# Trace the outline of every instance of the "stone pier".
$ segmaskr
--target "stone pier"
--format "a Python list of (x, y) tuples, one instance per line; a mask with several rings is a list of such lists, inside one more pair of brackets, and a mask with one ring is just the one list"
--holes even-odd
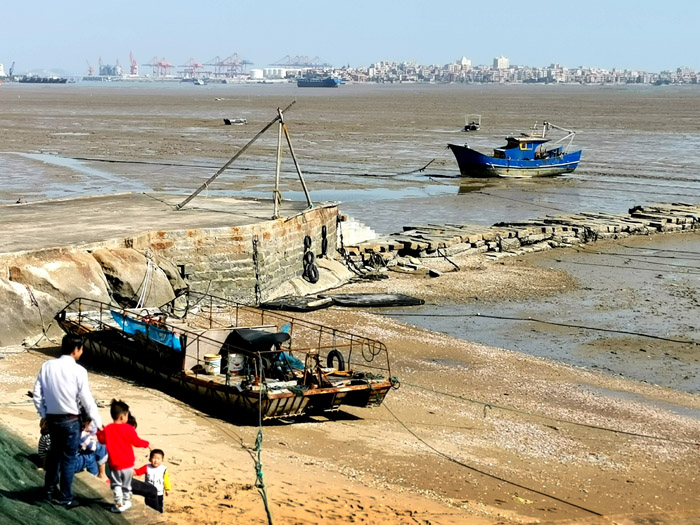
[(269, 200), (216, 197), (200, 197), (181, 210), (174, 210), (183, 196), (134, 194), (120, 194), (0, 206), (0, 308), (4, 312), (0, 321), (0, 346), (20, 343), (25, 337), (41, 332), (56, 313), (75, 297), (87, 297), (108, 302), (113, 299), (125, 306), (156, 306), (168, 301), (187, 283), (193, 289), (249, 303), (272, 298), (283, 284), (302, 275), (304, 267), (305, 237), (311, 237), (311, 251), (318, 257), (325, 244), (331, 257), (335, 254), (337, 211), (336, 203), (315, 204), (310, 210), (302, 202), (283, 202), (279, 219), (272, 219), (273, 203)]

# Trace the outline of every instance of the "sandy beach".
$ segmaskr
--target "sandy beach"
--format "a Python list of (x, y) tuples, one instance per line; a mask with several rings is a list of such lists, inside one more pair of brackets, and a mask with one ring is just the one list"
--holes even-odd
[[(575, 522), (608, 523), (606, 516), (618, 523), (639, 523), (653, 516), (662, 523), (691, 523), (698, 518), (696, 457), (698, 449), (700, 401), (697, 396), (559, 364), (552, 361), (462, 341), (399, 323), (374, 313), (347, 309), (334, 309), (305, 316), (345, 329), (362, 326), (365, 334), (386, 342), (392, 357), (392, 372), (403, 382), (378, 409), (349, 409), (333, 415), (264, 425), (262, 462), (270, 509), (276, 523), (445, 523), (546, 522), (570, 519)], [(139, 433), (165, 450), (175, 488), (167, 500), (163, 523), (266, 523), (263, 501), (254, 486), (255, 474), (252, 452), (258, 428), (212, 417), (159, 391), (129, 380), (91, 371), (92, 393), (104, 405), (114, 396), (128, 400), (139, 422)], [(0, 363), (4, 424), (31, 444), (38, 438), (36, 415), (26, 396), (41, 362), (56, 352), (49, 348), (6, 354)], [(479, 274), (480, 283), (488, 282), (496, 295), (510, 289), (508, 274), (529, 285), (529, 297), (545, 297), (572, 284), (564, 273), (536, 268), (484, 265)], [(464, 293), (475, 283), (466, 271), (465, 279), (452, 288)], [(445, 299), (445, 295), (431, 290), (433, 299)], [(418, 293), (427, 282), (412, 283)]]
[[(351, 284), (337, 291), (397, 291), (421, 297), (429, 304), (418, 312), (548, 314), (581, 324), (589, 318), (574, 316), (585, 305), (615, 328), (689, 340), (686, 348), (630, 337), (624, 342), (573, 329), (495, 324), (478, 329), (493, 337), (491, 345), (475, 343), (463, 319), (398, 318), (389, 310), (330, 309), (302, 316), (383, 341), (391, 355), (392, 373), (402, 382), (378, 409), (347, 409), (327, 416), (269, 423), (263, 426), (262, 467), (271, 517), (278, 524), (339, 523), (438, 524), (476, 523), (699, 523), (697, 458), (700, 450), (700, 398), (697, 393), (697, 303), (699, 283), (694, 273), (672, 273), (670, 258), (656, 273), (632, 272), (621, 263), (615, 267), (614, 241), (605, 257), (583, 273), (575, 271), (581, 261), (591, 263), (593, 254), (554, 251), (491, 262), (478, 257), (454, 258), (462, 270), (455, 273), (445, 260), (428, 263), (444, 272), (439, 278), (390, 272), (390, 280)], [(424, 176), (381, 177), (421, 166), (452, 137), (448, 119), (460, 126), (463, 108), (477, 103), (501, 116), (492, 120), (494, 133), (517, 127), (533, 113), (562, 111), (582, 125), (599, 126), (607, 140), (633, 128), (629, 159), (656, 143), (663, 150), (680, 134), (700, 141), (689, 118), (660, 135), (636, 109), (642, 99), (659, 118), (667, 111), (700, 114), (700, 97), (690, 92), (626, 95), (616, 91), (546, 90), (548, 103), (536, 98), (525, 116), (519, 103), (530, 93), (499, 88), (444, 91), (440, 98), (420, 87), (389, 90), (352, 88), (354, 95), (305, 94), (295, 110), (297, 122), (291, 129), (301, 155), (317, 159), (320, 169), (309, 168), (309, 182), (332, 197), (350, 196), (341, 208), (381, 231), (394, 231), (415, 218), (488, 223), (578, 207), (616, 211), (635, 201), (700, 196), (692, 159), (685, 166), (619, 165), (607, 143), (583, 138), (601, 154), (573, 177), (554, 180), (546, 187), (516, 182), (465, 189), (456, 182), (437, 183)], [(295, 93), (277, 86), (269, 92), (208, 90), (193, 92), (131, 87), (49, 90), (4, 85), (0, 91), (4, 120), (0, 202), (128, 191), (169, 191), (187, 193), (219, 167)], [(212, 416), (205, 406), (192, 406), (148, 386), (100, 369), (90, 369), (90, 383), (104, 418), (111, 398), (124, 398), (139, 421), (139, 433), (165, 451), (174, 487), (163, 516), (152, 516), (154, 524), (267, 523), (266, 509), (255, 485), (254, 445), (259, 428)], [(41, 363), (56, 354), (56, 344), (43, 338), (38, 348), (15, 347), (0, 349), (0, 403), (3, 426), (32, 448), (38, 439), (38, 418), (28, 397)], [(269, 191), (274, 136), (254, 147), (251, 157), (212, 191), (252, 194)], [(660, 246), (656, 237), (636, 240), (638, 248), (698, 253), (698, 235), (681, 235), (680, 246)], [(450, 175), (456, 168), (446, 156), (433, 163), (430, 176)], [(248, 118), (248, 127), (222, 127), (221, 116)], [(550, 343), (536, 356), (537, 336)], [(286, 181), (285, 195), (297, 188), (293, 176)], [(98, 483), (84, 472), (78, 476), (89, 484)], [(1, 486), (5, 496), (19, 487)], [(571, 110), (571, 92), (580, 102)]]

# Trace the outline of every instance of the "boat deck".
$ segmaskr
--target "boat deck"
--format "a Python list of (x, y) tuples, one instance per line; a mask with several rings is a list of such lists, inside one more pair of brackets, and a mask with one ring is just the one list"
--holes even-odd
[[(187, 196), (182, 195), (162, 194), (126, 193), (121, 194), (50, 200), (24, 204), (11, 204), (0, 206), (0, 254), (5, 254), (103, 242), (126, 236), (130, 237), (155, 230), (163, 231), (248, 225), (270, 220), (274, 211), (272, 199), (255, 199), (200, 196), (178, 212), (173, 208)], [(306, 202), (282, 201), (281, 214), (287, 216), (302, 212), (306, 207)]]

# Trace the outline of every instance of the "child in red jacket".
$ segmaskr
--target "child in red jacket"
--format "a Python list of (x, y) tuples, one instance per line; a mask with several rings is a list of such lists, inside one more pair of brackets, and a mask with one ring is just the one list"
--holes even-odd
[(111, 508), (112, 512), (123, 512), (131, 508), (131, 484), (135, 461), (133, 447), (150, 448), (149, 442), (139, 438), (134, 427), (128, 424), (129, 408), (126, 403), (113, 399), (110, 408), (110, 413), (114, 422), (97, 433), (99, 442), (105, 444), (109, 457), (108, 463), (110, 468), (110, 475), (111, 485), (114, 495), (115, 505)]

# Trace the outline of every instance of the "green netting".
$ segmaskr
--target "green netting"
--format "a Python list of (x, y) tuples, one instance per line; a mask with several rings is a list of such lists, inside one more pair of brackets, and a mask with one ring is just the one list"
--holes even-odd
[(32, 459), (37, 453), (18, 438), (0, 426), (0, 524), (35, 525), (45, 525), (70, 524), (81, 525), (124, 524), (128, 523), (124, 516), (109, 512), (112, 503), (77, 477), (74, 479), (73, 488), (77, 500), (82, 506), (72, 509), (64, 509), (43, 499), (44, 472), (38, 470)]

